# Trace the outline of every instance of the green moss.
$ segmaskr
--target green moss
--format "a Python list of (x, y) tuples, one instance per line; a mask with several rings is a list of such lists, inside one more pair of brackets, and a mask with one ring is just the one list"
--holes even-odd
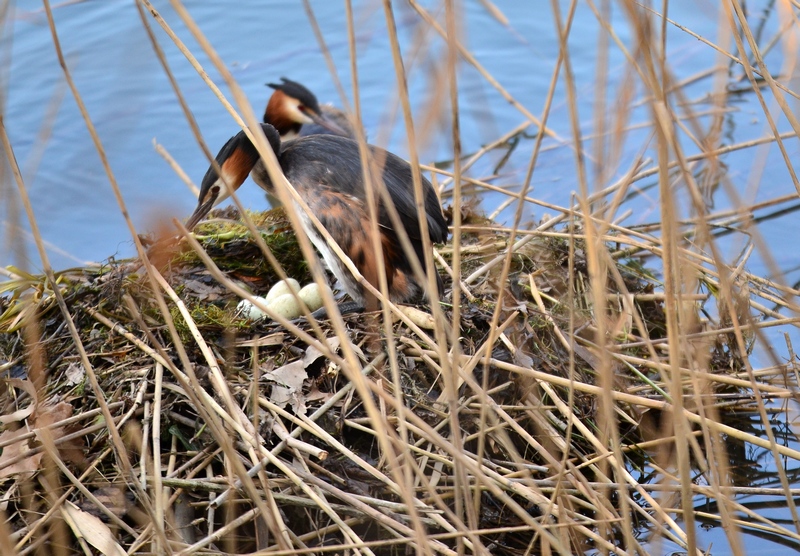
[[(230, 329), (242, 330), (249, 326), (247, 321), (237, 316), (234, 307), (221, 306), (213, 303), (194, 302), (187, 306), (192, 320), (199, 330), (203, 331), (216, 330), (220, 331)], [(170, 304), (170, 313), (182, 342), (188, 343), (193, 341), (191, 330), (177, 306)]]
[[(268, 262), (257, 242), (243, 222), (226, 220), (201, 223), (196, 230), (196, 236), (205, 250), (214, 260), (221, 270), (247, 277), (255, 277), (273, 283), (278, 279), (278, 275)], [(292, 228), (283, 210), (279, 208), (259, 213), (248, 213), (254, 224), (259, 229), (261, 238), (275, 258), (282, 266), (287, 275), (302, 282), (310, 280), (309, 270)], [(175, 265), (200, 264), (199, 257), (191, 250), (185, 250), (172, 259)]]

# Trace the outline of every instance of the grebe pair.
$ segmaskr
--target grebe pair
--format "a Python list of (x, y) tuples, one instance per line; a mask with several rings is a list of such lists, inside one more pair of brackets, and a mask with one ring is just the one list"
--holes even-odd
[[(323, 226), (368, 282), (378, 288), (378, 263), (375, 254), (358, 143), (352, 139), (354, 132), (348, 120), (334, 109), (322, 110), (312, 92), (299, 84), (284, 78), (281, 84), (269, 84), (275, 91), (268, 103), (261, 128), (277, 158), (283, 173)], [(215, 159), (222, 172), (223, 182), (212, 165), (203, 178), (197, 207), (186, 225), (191, 230), (204, 218), (214, 205), (226, 197), (226, 183), (235, 190), (243, 183), (249, 172), (257, 184), (270, 194), (274, 194), (274, 186), (256, 149), (243, 130), (226, 142)], [(381, 168), (381, 176), (418, 260), (424, 265), (423, 239), (414, 196), (411, 165), (401, 158), (378, 147), (368, 146), (371, 157)], [(378, 201), (378, 232), (387, 279), (389, 298), (395, 302), (409, 301), (424, 292), (426, 285), (418, 283), (412, 271), (411, 263), (401, 244), (384, 202)], [(329, 246), (303, 210), (298, 208), (303, 228), (333, 273), (356, 303), (371, 310), (377, 309), (377, 300), (364, 289)], [(438, 198), (430, 182), (421, 176), (429, 238), (433, 244), (446, 241), (448, 230)], [(443, 292), (442, 279), (436, 274), (438, 291), (427, 297), (437, 300)], [(308, 124), (319, 126), (308, 130)]]

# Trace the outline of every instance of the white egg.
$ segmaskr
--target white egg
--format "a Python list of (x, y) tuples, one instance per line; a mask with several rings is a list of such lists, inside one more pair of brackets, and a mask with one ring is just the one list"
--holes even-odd
[[(254, 304), (245, 298), (237, 306), (237, 313), (247, 320), (252, 321), (258, 320), (263, 318), (267, 315)], [(255, 299), (257, 300), (262, 304), (267, 305), (267, 301), (266, 298), (256, 296)]]
[(300, 305), (296, 297), (290, 293), (285, 293), (285, 294), (274, 297), (269, 301), (268, 306), (271, 310), (287, 319), (293, 319), (299, 317), (302, 313)]
[(322, 292), (319, 286), (315, 283), (310, 283), (302, 288), (298, 293), (298, 295), (306, 305), (311, 312), (315, 311), (323, 306)]
[(299, 292), (300, 290), (300, 284), (295, 280), (291, 278), (277, 282), (268, 292), (266, 298), (268, 302), (270, 302), (277, 297), (283, 295), (292, 293), (290, 291)]

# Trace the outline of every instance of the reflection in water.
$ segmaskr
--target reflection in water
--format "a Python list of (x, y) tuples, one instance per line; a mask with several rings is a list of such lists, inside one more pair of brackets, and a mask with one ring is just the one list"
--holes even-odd
[[(784, 547), (800, 552), (800, 540), (773, 531), (773, 525), (785, 526), (789, 530), (795, 529), (795, 524), (772, 451), (768, 448), (754, 445), (732, 436), (722, 435), (727, 458), (728, 475), (723, 480), (733, 488), (728, 508), (740, 525), (745, 547), (758, 540), (774, 543), (774, 549), (759, 544), (759, 553), (781, 554)], [(717, 517), (721, 511), (715, 497), (696, 494), (694, 508), (702, 546), (716, 547), (715, 554), (729, 543)], [(722, 423), (758, 438), (766, 438), (764, 427), (753, 401), (748, 401), (747, 393), (743, 392), (739, 395), (742, 400), (734, 409), (721, 412)], [(767, 407), (770, 418), (771, 431), (778, 444), (795, 449), (800, 448), (796, 434), (791, 430), (786, 409), (773, 404)], [(643, 455), (629, 460), (638, 467), (637, 481), (644, 485), (657, 485), (664, 479), (653, 459), (657, 454)], [(800, 463), (783, 457), (782, 469), (791, 488), (796, 489), (800, 481)], [(707, 486), (703, 470), (693, 467), (695, 484)], [(647, 522), (640, 521), (640, 534), (646, 536), (649, 526)], [(680, 507), (680, 497), (673, 497), (673, 507)], [(639, 497), (633, 497), (646, 509), (648, 505)], [(796, 402), (790, 402), (796, 413), (800, 408)], [(674, 474), (674, 461), (667, 469)], [(800, 497), (790, 501), (796, 505), (800, 503)], [(700, 441), (699, 446), (704, 449), (705, 444)]]

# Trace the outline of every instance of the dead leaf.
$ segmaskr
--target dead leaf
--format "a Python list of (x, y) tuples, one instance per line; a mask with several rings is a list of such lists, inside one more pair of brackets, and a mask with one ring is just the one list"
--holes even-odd
[(79, 509), (73, 502), (66, 501), (63, 506), (63, 510), (65, 514), (66, 520), (76, 537), (85, 539), (87, 542), (105, 556), (126, 556), (125, 550), (115, 541), (114, 536), (109, 527), (96, 517)]
[[(307, 367), (317, 360), (318, 358), (323, 356), (323, 353), (314, 346), (309, 346), (306, 351), (303, 360), (305, 367)], [(331, 351), (335, 353), (338, 349), (340, 345), (340, 339), (335, 336), (326, 339), (326, 342)]]
[(273, 403), (282, 408), (291, 403), (296, 412), (300, 407), (304, 410), (305, 404), (301, 399), (303, 381), (309, 378), (305, 370), (306, 365), (303, 360), (297, 360), (264, 374), (265, 378), (276, 383), (272, 387), (270, 398)]
[(290, 404), (295, 415), (306, 415), (307, 413), (306, 399), (301, 390), (296, 392), (292, 394), (292, 399), (290, 400)]
[(532, 358), (528, 355), (524, 353), (521, 349), (515, 349), (513, 355), (515, 365), (528, 369), (532, 368), (534, 362)]
[(30, 402), (28, 407), (12, 412), (12, 413), (0, 416), (0, 424), (7, 424), (24, 420), (32, 414), (36, 406), (37, 400), (37, 394), (36, 389), (30, 380), (14, 379), (8, 379), (3, 382), (13, 387), (24, 391), (30, 396)]
[(26, 428), (21, 428), (15, 431), (7, 430), (0, 434), (0, 443), (5, 445), (0, 456), (0, 479), (2, 479), (20, 474), (32, 474), (38, 470), (43, 456), (42, 452), (37, 453), (21, 459), (12, 464), (8, 464), (29, 450), (31, 438), (15, 440), (29, 432)]
[[(44, 407), (44, 411), (34, 414), (33, 427), (38, 428), (61, 423), (73, 415), (74, 409), (72, 405), (66, 402), (61, 402), (53, 406)], [(58, 444), (58, 451), (61, 458), (82, 467), (86, 460), (84, 447), (80, 438), (74, 438), (74, 439)], [(76, 430), (67, 426), (56, 426), (49, 431), (53, 439), (56, 440)]]
[(18, 490), (19, 486), (18, 484), (14, 484), (9, 488), (7, 488), (5, 492), (0, 496), (0, 511), (7, 512), (8, 510), (9, 501), (19, 496)]
[(308, 378), (305, 369), (304, 361), (296, 360), (267, 373), (264, 375), (267, 379), (294, 390), (301, 388), (304, 380)]
[[(129, 494), (127, 490), (115, 485), (106, 486), (98, 488), (92, 492), (95, 498), (107, 509), (119, 518), (123, 518), (133, 506), (133, 502), (129, 498)], [(107, 515), (92, 501), (87, 498), (81, 501), (79, 508), (84, 511), (104, 521), (108, 520)]]
[(195, 510), (192, 504), (192, 498), (184, 493), (178, 497), (173, 506), (173, 514), (175, 522), (175, 529), (185, 544), (193, 544), (198, 540), (193, 523), (195, 515)]
[(327, 402), (332, 396), (333, 398), (333, 393), (327, 392), (323, 392), (314, 384), (311, 389), (311, 390), (306, 396), (306, 402), (318, 401)]
[[(36, 472), (40, 466), (43, 452), (33, 454), (11, 464), (7, 463), (17, 459), (30, 450), (32, 438), (22, 439), (29, 431), (49, 426), (69, 418), (73, 412), (72, 406), (66, 402), (61, 402), (53, 406), (44, 406), (29, 419), (28, 427), (23, 427), (15, 431), (7, 430), (0, 434), (0, 443), (7, 444), (0, 455), (0, 479), (20, 474)], [(55, 427), (49, 431), (54, 440), (64, 436), (64, 427)]]
[(70, 386), (79, 384), (83, 382), (85, 378), (86, 373), (84, 368), (81, 364), (75, 363), (70, 363), (65, 373), (67, 381), (67, 385)]
[[(59, 422), (71, 417), (73, 413), (73, 409), (72, 405), (66, 402), (60, 402), (52, 406), (47, 406), (41, 407), (39, 411), (35, 414), (31, 420), (31, 428), (33, 429), (45, 427)], [(51, 431), (54, 441), (63, 435), (63, 427), (56, 427)]]
[(199, 300), (214, 301), (219, 298), (219, 288), (209, 285), (197, 280), (189, 279), (184, 282), (185, 289), (186, 289), (196, 294)]

